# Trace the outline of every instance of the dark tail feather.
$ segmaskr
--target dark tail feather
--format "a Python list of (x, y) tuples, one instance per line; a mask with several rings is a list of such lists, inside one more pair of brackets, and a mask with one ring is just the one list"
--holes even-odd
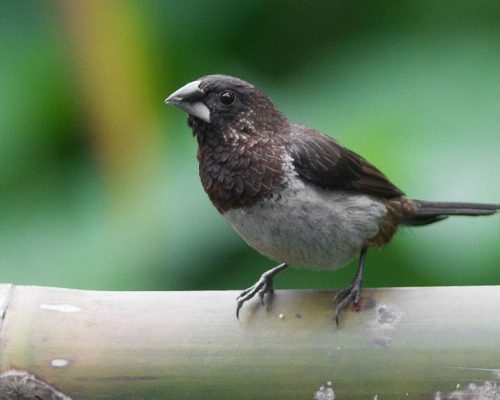
[(404, 223), (408, 225), (418, 226), (430, 224), (444, 219), (450, 216), (482, 216), (495, 214), (500, 208), (500, 204), (463, 203), (449, 202), (431, 202), (427, 201), (413, 200), (420, 208), (417, 214), (407, 219)]

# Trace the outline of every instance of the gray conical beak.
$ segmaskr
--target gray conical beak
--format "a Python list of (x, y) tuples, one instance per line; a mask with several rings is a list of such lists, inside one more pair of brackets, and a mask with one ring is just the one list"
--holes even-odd
[(208, 123), (210, 122), (210, 110), (202, 101), (205, 94), (203, 90), (199, 88), (201, 81), (197, 80), (189, 83), (177, 90), (165, 99), (165, 103), (173, 105), (179, 108), (189, 114), (199, 118)]

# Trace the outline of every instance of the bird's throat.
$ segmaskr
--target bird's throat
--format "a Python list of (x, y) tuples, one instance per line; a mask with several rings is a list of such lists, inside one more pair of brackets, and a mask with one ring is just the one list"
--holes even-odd
[(270, 137), (249, 135), (242, 133), (228, 132), (224, 135), (215, 135), (211, 132), (206, 132), (207, 125), (197, 127), (196, 135), (199, 143), (198, 156), (200, 177), (204, 188), (212, 202), (221, 213), (231, 209), (251, 206), (278, 193), (285, 180), (285, 172), (283, 168), (283, 158), (286, 154), (285, 147)]

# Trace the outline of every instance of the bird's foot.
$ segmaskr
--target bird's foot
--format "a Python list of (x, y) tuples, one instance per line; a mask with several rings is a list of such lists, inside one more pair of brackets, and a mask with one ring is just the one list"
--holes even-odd
[(274, 274), (270, 274), (271, 270), (262, 274), (258, 281), (253, 285), (245, 290), (238, 296), (237, 300), (237, 304), (236, 315), (239, 320), (239, 312), (243, 304), (247, 301), (253, 298), (256, 294), (259, 296), (261, 304), (265, 306), (264, 298), (265, 294), (272, 294), (274, 290), (273, 287), (273, 278)]
[(266, 293), (273, 294), (273, 279), (276, 274), (289, 267), (286, 263), (283, 263), (269, 270), (262, 274), (259, 280), (252, 286), (245, 290), (238, 296), (237, 301), (236, 317), (239, 318), (239, 312), (241, 308), (244, 303), (252, 298), (253, 298), (257, 293), (263, 306), (265, 306), (264, 297)]
[(342, 312), (348, 307), (352, 304), (359, 310), (359, 302), (361, 291), (361, 280), (354, 280), (352, 284), (345, 288), (337, 292), (333, 300), (333, 302), (336, 311), (335, 316), (335, 320), (338, 328), (339, 322), (339, 317)]

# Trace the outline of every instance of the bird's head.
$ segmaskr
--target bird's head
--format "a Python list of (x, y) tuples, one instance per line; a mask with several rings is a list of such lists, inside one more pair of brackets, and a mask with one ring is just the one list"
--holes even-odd
[(210, 125), (212, 131), (219, 133), (224, 133), (228, 131), (244, 132), (249, 133), (273, 130), (285, 121), (284, 117), (265, 93), (254, 85), (240, 79), (223, 75), (208, 75), (185, 85), (170, 95), (165, 101), (168, 104), (174, 105), (189, 114), (192, 123), (193, 119), (198, 126)]

